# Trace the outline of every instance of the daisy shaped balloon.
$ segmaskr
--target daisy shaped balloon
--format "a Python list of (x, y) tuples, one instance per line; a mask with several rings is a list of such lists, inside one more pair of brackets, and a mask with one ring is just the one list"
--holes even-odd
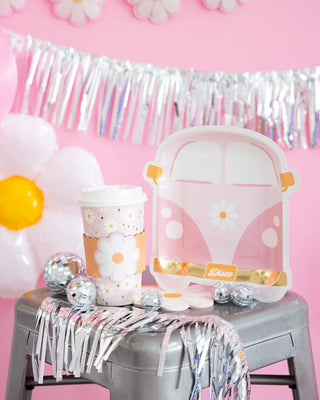
[(134, 6), (133, 11), (136, 16), (141, 19), (147, 19), (149, 18), (152, 22), (157, 23), (161, 23), (166, 21), (169, 15), (173, 15), (178, 13), (180, 9), (180, 0), (126, 0)]
[[(212, 295), (212, 290), (211, 286), (201, 285), (194, 284), (196, 285), (191, 285), (186, 289), (182, 291), (172, 292), (168, 292), (161, 289), (157, 287), (156, 289), (159, 291), (162, 296), (162, 302), (161, 309), (167, 311), (183, 311), (189, 308), (207, 308), (212, 307), (214, 302)], [(145, 287), (141, 290), (149, 290), (149, 287)]]
[(83, 25), (88, 21), (92, 21), (97, 19), (101, 15), (102, 9), (102, 5), (106, 0), (51, 0), (54, 4), (54, 12), (58, 18), (69, 20), (72, 24), (77, 25)]
[(226, 11), (227, 12), (231, 11), (235, 8), (238, 3), (241, 4), (245, 3), (249, 0), (203, 0), (204, 5), (208, 8), (212, 9), (216, 9), (220, 8), (222, 11)]
[(80, 209), (77, 203), (82, 190), (103, 185), (103, 178), (97, 162), (93, 155), (82, 149), (75, 147), (65, 148), (59, 151), (54, 130), (51, 125), (42, 119), (25, 115), (9, 114), (0, 125), (0, 251), (1, 257), (0, 266), (1, 270), (0, 295), (6, 297), (14, 297), (35, 287), (38, 278), (44, 264), (51, 255), (58, 251), (64, 251), (76, 253), (83, 257), (83, 245), (82, 238), (83, 230)]
[(26, 0), (0, 0), (0, 16), (9, 16), (15, 11), (20, 11), (24, 9), (25, 8)]

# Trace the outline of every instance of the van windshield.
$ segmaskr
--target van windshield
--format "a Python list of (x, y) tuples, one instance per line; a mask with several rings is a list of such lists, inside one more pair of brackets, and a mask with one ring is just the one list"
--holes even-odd
[(226, 152), (226, 165), (225, 176), (226, 184), (237, 185), (255, 185), (272, 186), (277, 184), (277, 177), (272, 159), (263, 149), (255, 145), (246, 143), (235, 143), (229, 143)]
[(202, 141), (200, 142), (189, 143), (182, 147), (177, 156), (173, 166), (171, 176), (173, 180), (184, 181), (192, 181), (212, 183), (221, 183), (222, 161), (222, 153), (220, 144), (210, 141)]

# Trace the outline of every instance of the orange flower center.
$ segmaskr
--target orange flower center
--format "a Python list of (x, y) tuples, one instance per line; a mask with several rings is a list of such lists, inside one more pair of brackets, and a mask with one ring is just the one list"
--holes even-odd
[(219, 215), (221, 219), (225, 219), (227, 215), (226, 212), (222, 211), (221, 211)]
[(20, 175), (15, 175), (0, 182), (0, 224), (11, 230), (19, 230), (37, 223), (40, 219), (42, 214), (44, 199), (43, 193), (34, 182)]
[(176, 293), (165, 293), (163, 296), (167, 298), (175, 298), (182, 297), (182, 294)]
[(119, 252), (115, 253), (114, 253), (112, 257), (112, 261), (117, 264), (123, 263), (122, 262), (124, 258), (123, 254)]

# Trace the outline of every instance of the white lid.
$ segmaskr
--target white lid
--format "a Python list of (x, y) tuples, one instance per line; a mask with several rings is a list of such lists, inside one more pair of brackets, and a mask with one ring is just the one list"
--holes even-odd
[(79, 201), (79, 206), (90, 207), (104, 207), (122, 205), (127, 205), (138, 204), (146, 201), (147, 197), (146, 195), (139, 186), (127, 185), (109, 185), (103, 187), (87, 190), (82, 191), (80, 200)]

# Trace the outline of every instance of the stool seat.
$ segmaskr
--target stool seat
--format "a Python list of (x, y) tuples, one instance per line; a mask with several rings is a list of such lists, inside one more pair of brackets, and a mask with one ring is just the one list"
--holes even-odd
[[(250, 372), (287, 359), (290, 374), (295, 378), (292, 388), (293, 398), (303, 400), (317, 400), (318, 396), (309, 334), (307, 305), (303, 298), (292, 292), (288, 292), (280, 302), (266, 304), (256, 303), (247, 308), (240, 308), (230, 303), (200, 310), (190, 309), (182, 313), (191, 316), (202, 316), (214, 313), (228, 321), (237, 329), (243, 342), (249, 365)], [(131, 333), (123, 340), (104, 365), (100, 374), (93, 367), (90, 374), (85, 373), (81, 376), (94, 383), (110, 389), (110, 400), (147, 400), (151, 398), (157, 400), (186, 399), (190, 394), (192, 383), (192, 374), (187, 355), (178, 332), (173, 332), (167, 348), (163, 376), (157, 376), (158, 361), (164, 333)], [(33, 343), (37, 336), (35, 329), (35, 317), (42, 300), (46, 297), (54, 295), (46, 287), (26, 293), (17, 300), (15, 308), (15, 322), (7, 387), (6, 400), (30, 399), (33, 391), (26, 389), (26, 379), (32, 376), (30, 368), (30, 359)], [(209, 387), (209, 360), (206, 361), (202, 376), (202, 387)]]

